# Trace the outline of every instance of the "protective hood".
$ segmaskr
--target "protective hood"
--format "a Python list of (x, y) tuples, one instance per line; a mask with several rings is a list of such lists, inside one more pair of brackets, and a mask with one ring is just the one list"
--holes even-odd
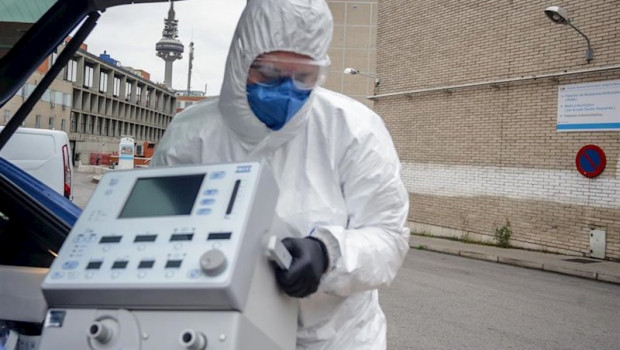
[[(250, 66), (254, 59), (261, 54), (276, 51), (287, 51), (305, 55), (317, 60), (327, 59), (327, 53), (332, 37), (333, 22), (330, 10), (324, 0), (250, 0), (242, 14), (234, 35), (227, 59), (226, 68), (219, 103), (224, 122), (238, 137), (246, 149), (252, 148), (275, 132), (271, 130), (254, 115), (247, 100), (246, 83)], [(293, 119), (277, 132), (279, 141), (285, 140), (295, 135), (307, 121), (307, 112), (312, 102), (312, 96), (297, 113)]]

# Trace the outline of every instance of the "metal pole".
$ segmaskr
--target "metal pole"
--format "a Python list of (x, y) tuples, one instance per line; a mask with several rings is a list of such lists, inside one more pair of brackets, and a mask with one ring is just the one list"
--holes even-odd
[(493, 85), (514, 82), (556, 77), (597, 72), (620, 69), (620, 65), (616, 65), (612, 66), (593, 68), (568, 72), (563, 72), (529, 76), (496, 80), (448, 86), (442, 86), (430, 88), (425, 88), (400, 92), (389, 93), (373, 96), (367, 96), (368, 99), (378, 99), (387, 97), (391, 97), (403, 95), (410, 95), (428, 92), (439, 91), (445, 90), (443, 91), (472, 87), (476, 87), (488, 85)]

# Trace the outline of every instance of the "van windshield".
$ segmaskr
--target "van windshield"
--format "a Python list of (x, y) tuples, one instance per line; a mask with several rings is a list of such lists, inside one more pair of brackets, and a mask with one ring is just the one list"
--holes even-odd
[(34, 23), (38, 21), (43, 15), (48, 10), (52, 7), (57, 0), (0, 0), (0, 59), (5, 56), (8, 51), (15, 45)]

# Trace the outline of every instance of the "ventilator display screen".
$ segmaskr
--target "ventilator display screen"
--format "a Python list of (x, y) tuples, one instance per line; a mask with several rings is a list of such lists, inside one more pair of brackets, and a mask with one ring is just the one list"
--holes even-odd
[(186, 215), (190, 215), (204, 178), (207, 174), (199, 174), (195, 175), (189, 175), (162, 177), (140, 178), (137, 180), (118, 218), (133, 218)]

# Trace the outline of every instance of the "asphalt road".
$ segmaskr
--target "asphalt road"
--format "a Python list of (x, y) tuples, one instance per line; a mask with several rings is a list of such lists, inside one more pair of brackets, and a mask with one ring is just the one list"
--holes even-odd
[(81, 173), (74, 170), (72, 180), (73, 203), (83, 209), (87, 203), (89, 199), (97, 185), (93, 180), (94, 173)]
[(546, 272), (487, 262), (449, 255), (412, 249), (391, 288), (383, 289), (380, 293), (381, 304), (388, 319), (388, 350), (412, 349), (581, 349), (619, 349), (620, 339), (620, 288), (616, 285)]

